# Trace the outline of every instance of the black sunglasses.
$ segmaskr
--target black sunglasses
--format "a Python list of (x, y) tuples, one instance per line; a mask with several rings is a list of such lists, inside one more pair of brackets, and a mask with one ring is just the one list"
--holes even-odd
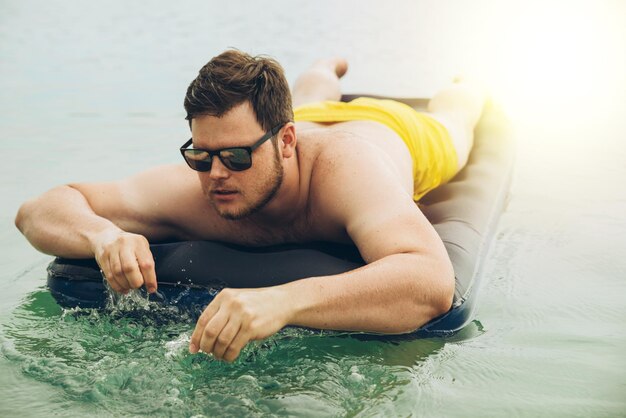
[(252, 164), (252, 152), (262, 144), (276, 135), (284, 125), (284, 122), (265, 133), (259, 140), (249, 147), (232, 147), (215, 150), (202, 149), (198, 148), (187, 148), (193, 143), (191, 138), (180, 148), (180, 152), (188, 165), (191, 169), (202, 172), (207, 172), (211, 170), (213, 157), (217, 156), (225, 167), (233, 171), (242, 171), (250, 168)]

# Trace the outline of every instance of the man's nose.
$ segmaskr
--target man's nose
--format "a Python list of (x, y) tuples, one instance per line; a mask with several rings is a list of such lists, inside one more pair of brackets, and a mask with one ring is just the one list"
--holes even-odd
[(209, 172), (209, 178), (214, 179), (212, 180), (218, 179), (222, 179), (226, 178), (230, 176), (230, 171), (225, 167), (221, 161), (218, 156), (213, 156), (211, 168)]

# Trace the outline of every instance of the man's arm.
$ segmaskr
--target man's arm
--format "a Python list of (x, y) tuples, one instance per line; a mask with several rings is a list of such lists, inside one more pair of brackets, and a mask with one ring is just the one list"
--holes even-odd
[(195, 353), (198, 349), (229, 361), (237, 357), (241, 349), (249, 340), (265, 338), (289, 324), (314, 328), (352, 330), (387, 333), (401, 333), (411, 331), (449, 310), (454, 292), (454, 273), (443, 244), (433, 228), (416, 206), (407, 190), (403, 189), (393, 165), (385, 162), (386, 155), (376, 148), (358, 141), (347, 141), (332, 148), (333, 155), (316, 170), (326, 173), (317, 179), (311, 199), (323, 203), (315, 207), (323, 212), (329, 221), (343, 226), (358, 247), (367, 265), (347, 273), (331, 276), (309, 278), (278, 286), (261, 289), (224, 289), (207, 308), (200, 318), (191, 339), (190, 350)]
[(152, 255), (146, 237), (153, 239), (163, 238), (172, 233), (165, 220), (165, 205), (159, 205), (167, 188), (160, 179), (169, 179), (178, 167), (160, 167), (118, 182), (73, 184), (55, 188), (34, 199), (28, 201), (21, 206), (15, 220), (16, 225), (34, 247), (46, 253), (73, 258), (84, 258), (95, 257), (113, 289), (119, 292), (125, 292), (132, 288), (137, 288), (144, 284), (149, 291), (155, 291), (157, 286)]

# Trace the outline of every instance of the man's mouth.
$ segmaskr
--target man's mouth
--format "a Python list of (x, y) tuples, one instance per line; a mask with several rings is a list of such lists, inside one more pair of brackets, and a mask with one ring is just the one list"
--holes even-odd
[(232, 190), (213, 190), (212, 193), (217, 194), (221, 194), (219, 195), (226, 194), (232, 194), (237, 193), (236, 191)]
[(224, 189), (214, 189), (209, 193), (216, 198), (220, 199), (224, 199), (232, 197), (238, 193), (236, 190)]

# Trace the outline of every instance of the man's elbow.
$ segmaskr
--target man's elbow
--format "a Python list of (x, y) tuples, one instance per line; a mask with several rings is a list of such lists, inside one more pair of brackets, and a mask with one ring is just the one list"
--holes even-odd
[(433, 306), (436, 316), (442, 315), (446, 313), (451, 309), (453, 301), (456, 285), (456, 280), (453, 267), (450, 261), (446, 257), (446, 268), (442, 269), (440, 277), (442, 278), (437, 281)]
[(452, 306), (455, 288), (455, 280), (454, 273), (451, 273), (441, 280), (433, 291), (433, 296), (431, 306), (431, 317), (429, 320), (436, 318), (448, 312)]
[(36, 229), (34, 224), (38, 224), (42, 218), (50, 214), (50, 209), (56, 200), (67, 200), (67, 196), (66, 192), (72, 185), (61, 185), (49, 190), (41, 195), (30, 199), (24, 202), (19, 208), (14, 221), (15, 225), (24, 235), (28, 237), (28, 232)]
[[(455, 288), (455, 278), (454, 273), (451, 268), (445, 270), (438, 275), (438, 279), (433, 281), (428, 292), (418, 292), (419, 298), (414, 301), (414, 308), (416, 312), (414, 316), (415, 320), (411, 325), (411, 332), (423, 326), (432, 320), (445, 314), (450, 310), (452, 306)], [(424, 298), (425, 293), (429, 296)]]
[(32, 206), (32, 201), (29, 200), (21, 205), (16, 215), (14, 222), (16, 227), (24, 234), (28, 217)]

